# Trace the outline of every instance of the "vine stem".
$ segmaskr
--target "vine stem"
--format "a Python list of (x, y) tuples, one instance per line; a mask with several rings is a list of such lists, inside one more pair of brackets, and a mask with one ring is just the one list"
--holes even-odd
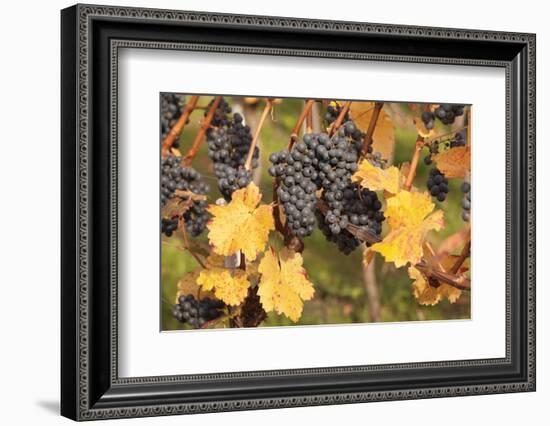
[(374, 108), (369, 124), (368, 128), (363, 140), (362, 155), (365, 155), (368, 151), (369, 146), (371, 145), (372, 141), (373, 134), (379, 117), (384, 104), (383, 102), (376, 102)]
[(466, 277), (460, 276), (446, 272), (432, 269), (423, 259), (422, 261), (416, 264), (415, 267), (424, 274), (446, 284), (450, 285), (458, 289), (463, 290), (470, 290), (471, 288), (470, 280)]
[(416, 140), (415, 149), (412, 157), (409, 171), (404, 187), (405, 190), (410, 191), (411, 187), (412, 187), (412, 183), (416, 174), (416, 170), (418, 165), (421, 152), (424, 145), (424, 139), (422, 136), (418, 135)]
[(192, 162), (198, 151), (200, 145), (205, 135), (206, 131), (210, 126), (215, 113), (222, 99), (222, 96), (217, 96), (208, 111), (207, 115), (200, 128), (189, 151), (183, 159), (182, 162), (185, 166), (190, 166)]
[(273, 104), (273, 99), (266, 99), (266, 104), (263, 111), (259, 121), (252, 141), (249, 149), (246, 161), (244, 165), (245, 170), (250, 171), (251, 169), (251, 165), (255, 148), (257, 144), (262, 127), (271, 109)]
[(450, 273), (455, 274), (457, 273), (462, 265), (466, 259), (466, 258), (470, 256), (471, 244), (471, 240), (468, 240), (466, 244), (464, 246), (459, 257), (458, 257), (456, 261), (449, 271)]
[(305, 105), (292, 131), (288, 147), (289, 152), (298, 138), (299, 131), (302, 126), (304, 121), (309, 114), (316, 100), (308, 100)]
[(437, 257), (437, 255), (432, 245), (427, 241), (425, 241), (424, 245), (426, 249), (431, 253), (429, 254), (433, 257), (431, 258), (433, 264), (435, 260), (436, 267), (437, 266), (441, 271), (445, 271), (445, 269), (442, 265), (440, 261)]
[(196, 107), (197, 103), (200, 97), (195, 95), (190, 98), (181, 115), (175, 124), (169, 132), (165, 138), (162, 143), (161, 153), (162, 157), (166, 157), (168, 154), (170, 149), (179, 135), (182, 133), (185, 126), (190, 115)]
[(339, 114), (337, 118), (332, 124), (329, 129), (329, 136), (332, 136), (336, 130), (340, 127), (343, 121), (351, 106), (352, 102), (353, 101), (346, 101)]
[(309, 134), (310, 133), (312, 133), (313, 129), (313, 112), (312, 108), (309, 108), (309, 110), (306, 116), (306, 127), (305, 132)]

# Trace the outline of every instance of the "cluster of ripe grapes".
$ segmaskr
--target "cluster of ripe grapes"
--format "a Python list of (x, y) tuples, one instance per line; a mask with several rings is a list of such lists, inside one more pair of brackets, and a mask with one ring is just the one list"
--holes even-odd
[[(382, 205), (375, 192), (365, 188), (361, 188), (356, 184), (352, 183), (344, 191), (342, 211), (346, 213), (339, 218), (332, 212), (328, 213), (324, 216), (318, 211), (317, 216), (320, 229), (328, 240), (334, 242), (344, 254), (350, 254), (360, 245), (360, 241), (344, 227), (339, 226), (343, 224), (347, 225), (346, 221), (357, 226), (365, 226), (371, 232), (376, 235), (380, 235), (382, 230), (382, 223), (386, 218), (381, 210)], [(340, 231), (335, 234), (338, 229), (333, 225), (338, 224)]]
[(435, 116), (441, 120), (443, 124), (448, 125), (454, 123), (456, 117), (462, 116), (464, 113), (464, 105), (450, 104), (440, 104), (434, 111)]
[(469, 222), (470, 220), (471, 198), (471, 187), (470, 183), (465, 181), (466, 182), (463, 182), (461, 186), (461, 190), (463, 194), (462, 203), (462, 218), (465, 222)]
[[(430, 169), (430, 171), (427, 183), (427, 187), (431, 195), (439, 201), (442, 202), (446, 199), (447, 194), (449, 191), (448, 180), (442, 172), (436, 168)], [(440, 145), (444, 145), (444, 148), (452, 148), (464, 146), (466, 145), (466, 133), (464, 129), (456, 133), (455, 133), (453, 137), (445, 141), (440, 141), (436, 140), (425, 146), (429, 149), (429, 153), (424, 158), (424, 162), (427, 166), (432, 164), (432, 156), (439, 153)], [(463, 219), (466, 221), (465, 217), (469, 217), (469, 213), (463, 215)], [(469, 205), (469, 200), (465, 203)]]
[[(208, 185), (202, 179), (201, 174), (191, 167), (185, 167), (181, 165), (181, 158), (170, 155), (162, 159), (161, 164), (161, 207), (165, 206), (167, 202), (176, 196), (176, 190), (187, 191), (197, 195), (204, 195), (208, 193), (210, 189)], [(163, 217), (161, 223), (162, 232), (169, 238), (177, 228), (181, 217), (185, 223), (186, 231), (193, 236), (197, 236), (205, 229), (209, 216), (206, 209), (208, 203), (203, 200), (193, 200), (191, 205), (183, 214), (167, 218)], [(189, 196), (178, 196), (182, 203), (187, 201)]]
[[(245, 125), (242, 115), (236, 113), (232, 115), (230, 106), (222, 99), (213, 117), (212, 126), (207, 130), (206, 135), (208, 146), (208, 154), (214, 164), (214, 171), (218, 181), (218, 186), (223, 196), (229, 200), (235, 190), (246, 187), (251, 181), (251, 172), (244, 168), (252, 140), (251, 130), (249, 126)], [(252, 170), (258, 166), (259, 149), (255, 147), (251, 166)]]
[(279, 183), (277, 194), (278, 199), (282, 204), (289, 228), (293, 234), (302, 238), (310, 235), (314, 231), (316, 203), (316, 192), (318, 188), (316, 183), (318, 176), (317, 167), (318, 161), (312, 144), (318, 139), (312, 135), (306, 135), (305, 140), (294, 145), (291, 151), (284, 150), (270, 154), (269, 160), (272, 164), (268, 170), (269, 174), (278, 179)]
[[(185, 96), (176, 94), (161, 93), (160, 102), (161, 133), (161, 135), (163, 141), (167, 135), (176, 123), (182, 114), (185, 103)], [(174, 148), (178, 148), (179, 142), (177, 139), (172, 145)]]
[(446, 198), (446, 196), (449, 191), (448, 180), (443, 173), (442, 173), (436, 168), (430, 170), (429, 177), (427, 183), (427, 187), (431, 195), (437, 199), (438, 201), (443, 202)]
[(173, 317), (181, 323), (187, 323), (196, 329), (200, 328), (209, 321), (215, 320), (223, 314), (224, 302), (216, 299), (212, 299), (208, 297), (199, 300), (189, 293), (188, 295), (183, 295), (178, 298), (178, 303), (175, 304), (172, 311)]
[[(381, 204), (376, 195), (367, 189), (363, 190), (351, 182), (351, 177), (357, 169), (357, 162), (362, 148), (363, 136), (352, 121), (347, 121), (335, 134), (328, 145), (325, 154), (324, 149), (320, 161), (319, 185), (323, 190), (321, 198), (328, 208), (323, 221), (319, 221), (320, 228), (330, 241), (335, 242), (342, 251), (347, 254), (354, 250), (359, 245), (359, 241), (345, 229), (349, 223), (361, 226), (365, 226), (372, 232), (378, 235), (381, 231), (381, 223), (384, 219), (383, 213), (375, 214), (381, 209)], [(373, 162), (373, 158), (368, 160)]]
[(433, 112), (429, 111), (423, 112), (421, 117), (426, 129), (430, 130), (434, 128), (435, 124), (435, 119), (437, 118), (444, 124), (449, 125), (454, 123), (456, 117), (464, 115), (464, 105), (450, 104), (441, 104)]
[[(350, 254), (360, 243), (346, 228), (350, 223), (366, 226), (375, 234), (379, 234), (384, 216), (380, 210), (382, 205), (374, 192), (366, 190), (361, 190), (351, 182), (351, 177), (357, 169), (357, 163), (362, 148), (363, 134), (350, 119), (342, 125), (332, 137), (325, 133), (306, 134), (290, 151), (284, 150), (274, 153), (269, 157), (272, 164), (268, 171), (273, 176), (279, 180), (280, 184), (276, 194), (282, 204), (291, 232), (301, 238), (311, 235), (317, 218), (320, 228), (331, 242), (336, 243), (341, 251)], [(325, 214), (320, 213), (317, 207), (316, 191), (322, 190), (321, 200), (326, 206)], [(333, 107), (332, 115), (339, 112)]]

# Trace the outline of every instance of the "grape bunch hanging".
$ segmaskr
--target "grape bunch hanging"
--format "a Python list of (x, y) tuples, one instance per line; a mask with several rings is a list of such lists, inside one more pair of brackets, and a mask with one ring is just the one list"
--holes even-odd
[(464, 113), (464, 105), (450, 104), (441, 104), (436, 108), (432, 111), (424, 111), (421, 117), (425, 127), (429, 130), (433, 129), (435, 125), (435, 118), (439, 119), (442, 123), (446, 125), (450, 125), (454, 123), (456, 117), (462, 116)]
[[(170, 155), (162, 159), (161, 164), (161, 192), (160, 199), (162, 207), (175, 198), (181, 203), (191, 202), (182, 215), (177, 214), (169, 217), (162, 217), (161, 226), (162, 231), (166, 236), (170, 237), (178, 227), (180, 220), (185, 223), (186, 231), (192, 236), (197, 236), (205, 229), (209, 216), (206, 210), (207, 202), (201, 199), (192, 199), (193, 195), (206, 195), (210, 190), (209, 185), (203, 181), (201, 174), (191, 167), (182, 166), (178, 157)], [(181, 191), (180, 195), (176, 195), (177, 191)]]
[[(218, 180), (218, 188), (223, 195), (228, 201), (235, 190), (246, 187), (252, 179), (251, 171), (245, 169), (245, 163), (252, 141), (252, 136), (250, 127), (244, 124), (243, 116), (237, 112), (231, 115), (232, 109), (223, 98), (215, 113), (211, 127), (207, 130), (206, 135), (208, 146), (208, 154), (214, 165), (214, 172)], [(255, 147), (251, 166), (254, 170), (258, 165), (259, 149)]]
[[(350, 119), (331, 136), (326, 133), (317, 133), (305, 134), (302, 140), (292, 146), (291, 151), (285, 150), (273, 154), (269, 157), (272, 164), (268, 172), (280, 181), (277, 191), (278, 198), (282, 205), (291, 232), (298, 237), (303, 238), (312, 234), (316, 222), (329, 241), (334, 242), (342, 252), (349, 254), (361, 244), (346, 228), (350, 223), (359, 226), (366, 226), (372, 233), (377, 235), (381, 233), (384, 216), (380, 210), (382, 206), (375, 193), (367, 189), (362, 190), (350, 180), (356, 169), (363, 145), (363, 134)], [(326, 117), (332, 117), (338, 110), (330, 106)], [(322, 214), (317, 207), (317, 203), (323, 203), (327, 210)], [(320, 200), (315, 194), (321, 189)]]
[(432, 168), (429, 173), (429, 177), (427, 183), (427, 187), (431, 195), (439, 201), (444, 202), (449, 191), (449, 187), (448, 186), (449, 182), (443, 173), (436, 168)]
[(208, 297), (201, 299), (196, 299), (194, 295), (189, 294), (180, 296), (173, 308), (172, 314), (175, 319), (182, 323), (186, 323), (196, 329), (203, 327), (207, 322), (215, 320), (222, 316), (225, 303), (219, 300)]

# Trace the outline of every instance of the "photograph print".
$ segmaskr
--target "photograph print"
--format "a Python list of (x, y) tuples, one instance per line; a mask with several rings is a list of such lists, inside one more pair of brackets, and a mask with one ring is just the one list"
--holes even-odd
[(212, 94), (159, 93), (160, 226), (161, 278), (160, 301), (162, 331), (289, 326), (312, 326), (338, 324), (470, 319), (471, 175), (470, 161), (473, 106), (441, 103), (423, 103), (370, 100), (274, 98)]

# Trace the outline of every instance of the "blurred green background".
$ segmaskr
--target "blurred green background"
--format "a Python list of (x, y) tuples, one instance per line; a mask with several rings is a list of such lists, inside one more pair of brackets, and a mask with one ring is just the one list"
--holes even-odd
[[(335, 244), (327, 242), (321, 231), (317, 230), (305, 240), (304, 265), (315, 288), (315, 299), (305, 302), (302, 316), (298, 323), (294, 323), (284, 316), (271, 312), (261, 326), (303, 325), (368, 322), (376, 321), (387, 322), (426, 320), (465, 319), (470, 317), (470, 292), (464, 292), (456, 303), (450, 304), (446, 299), (435, 306), (421, 306), (412, 295), (412, 281), (408, 276), (406, 267), (396, 269), (393, 264), (385, 263), (380, 255), (376, 254), (373, 262), (372, 271), (366, 272), (362, 265), (362, 251), (361, 246), (350, 255), (345, 255), (338, 250)], [(259, 143), (260, 150), (259, 185), (266, 203), (272, 201), (272, 180), (267, 171), (269, 154), (286, 147), (292, 130), (305, 102), (299, 99), (285, 99), (275, 105), (271, 115), (262, 128)], [(184, 274), (197, 268), (198, 264), (192, 256), (178, 248), (182, 244), (177, 233), (169, 239), (162, 235), (162, 288), (162, 330), (188, 329), (188, 325), (181, 324), (172, 317), (171, 310), (176, 298), (177, 282)], [(398, 166), (403, 162), (410, 161), (414, 149), (417, 133), (412, 121), (413, 114), (418, 117), (417, 104), (385, 104), (384, 109), (394, 120), (395, 128), (395, 142), (393, 163)], [(461, 218), (461, 179), (450, 179), (448, 198), (442, 203), (435, 201), (436, 207), (444, 210), (446, 226), (440, 233), (431, 232), (428, 238), (436, 247), (441, 240), (459, 230), (464, 224)], [(207, 144), (204, 140), (192, 166), (200, 172), (211, 188), (209, 203), (221, 197), (207, 152)], [(240, 97), (224, 97), (234, 111), (242, 113), (254, 132), (254, 122), (258, 120), (265, 102), (247, 103)], [(204, 110), (195, 110), (179, 141), (179, 149), (184, 155), (191, 145), (204, 115)], [(428, 172), (432, 166), (426, 166), (421, 159), (413, 185), (425, 191)], [(320, 103), (316, 103), (316, 112), (323, 118), (325, 109)], [(437, 134), (453, 130), (438, 123)], [(201, 96), (199, 104), (205, 106), (213, 97)], [(196, 239), (207, 242), (206, 231)], [(388, 231), (384, 223), (383, 236)]]

